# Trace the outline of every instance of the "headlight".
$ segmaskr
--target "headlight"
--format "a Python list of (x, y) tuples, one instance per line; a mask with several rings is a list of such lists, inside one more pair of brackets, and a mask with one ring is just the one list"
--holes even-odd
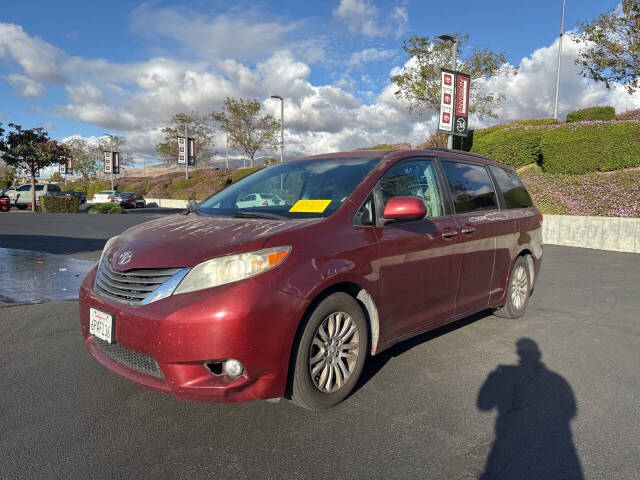
[(107, 253), (109, 249), (118, 237), (119, 236), (114, 236), (107, 240), (100, 257), (100, 261), (98, 262), (101, 262), (103, 257)]
[(201, 263), (192, 268), (175, 290), (174, 295), (213, 287), (233, 282), (254, 276), (273, 268), (283, 262), (291, 250), (291, 246), (284, 246), (259, 251), (237, 254), (211, 259)]

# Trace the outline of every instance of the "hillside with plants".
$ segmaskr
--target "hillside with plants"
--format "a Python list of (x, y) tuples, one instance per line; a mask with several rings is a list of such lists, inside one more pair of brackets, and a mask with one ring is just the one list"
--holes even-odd
[(569, 113), (565, 122), (557, 122), (553, 119), (524, 120), (473, 131), (468, 138), (457, 141), (457, 148), (488, 156), (517, 169), (539, 208), (545, 213), (556, 214), (640, 217), (640, 129), (640, 109), (616, 115), (613, 107), (594, 107)]
[[(201, 169), (190, 172), (190, 178), (186, 180), (184, 172), (172, 172), (150, 177), (117, 178), (114, 185), (119, 192), (133, 192), (140, 196), (148, 198), (178, 199), (185, 200), (202, 200), (229, 184), (236, 181), (264, 167), (256, 167), (243, 169)], [(72, 190), (85, 192), (90, 199), (97, 192), (110, 189), (112, 184), (108, 181), (95, 181), (88, 183), (77, 181), (64, 186), (62, 190)]]

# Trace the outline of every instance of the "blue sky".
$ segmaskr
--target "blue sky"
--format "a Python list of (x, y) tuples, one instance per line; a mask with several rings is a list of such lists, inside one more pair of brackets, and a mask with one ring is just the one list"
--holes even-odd
[[(548, 115), (560, 18), (561, 0), (528, 2), (330, 0), (326, 1), (237, 2), (217, 1), (170, 2), (92, 1), (44, 1), (4, 2), (0, 18), (0, 122), (12, 121), (27, 127), (45, 125), (53, 138), (62, 139), (71, 135), (96, 136), (108, 131), (126, 134), (133, 156), (154, 158), (153, 146), (160, 138), (159, 130), (176, 111), (208, 111), (219, 108), (226, 95), (260, 99), (268, 111), (279, 114), (278, 104), (267, 98), (271, 92), (286, 96), (287, 138), (291, 154), (311, 153), (392, 141), (421, 142), (434, 127), (433, 111), (417, 116), (408, 114), (406, 106), (394, 100), (389, 83), (390, 72), (399, 70), (408, 60), (401, 49), (402, 40), (414, 35), (431, 36), (444, 32), (467, 32), (472, 46), (504, 52), (510, 65), (521, 67), (520, 78), (499, 85), (509, 96), (500, 120)], [(640, 98), (627, 96), (616, 87), (610, 92), (579, 77), (573, 62), (577, 47), (567, 44), (564, 61), (561, 112), (584, 105), (612, 103), (618, 108), (640, 106)], [(565, 20), (566, 30), (616, 6), (616, 0), (567, 0)]]

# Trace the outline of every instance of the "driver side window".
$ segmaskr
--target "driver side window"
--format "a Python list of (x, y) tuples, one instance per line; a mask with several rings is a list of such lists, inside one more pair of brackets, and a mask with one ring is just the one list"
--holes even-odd
[(407, 161), (395, 166), (386, 173), (380, 181), (380, 188), (384, 206), (390, 198), (398, 196), (407, 196), (418, 197), (424, 202), (427, 212), (426, 218), (440, 217), (444, 215), (444, 211), (434, 165), (432, 161), (427, 159)]

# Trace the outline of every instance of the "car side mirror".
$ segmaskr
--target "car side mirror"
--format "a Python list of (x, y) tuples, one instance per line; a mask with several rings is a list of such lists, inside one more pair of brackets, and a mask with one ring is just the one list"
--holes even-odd
[(426, 216), (427, 211), (423, 201), (419, 197), (399, 196), (397, 197), (392, 197), (386, 204), (384, 210), (384, 218), (387, 219), (401, 221), (422, 219)]

